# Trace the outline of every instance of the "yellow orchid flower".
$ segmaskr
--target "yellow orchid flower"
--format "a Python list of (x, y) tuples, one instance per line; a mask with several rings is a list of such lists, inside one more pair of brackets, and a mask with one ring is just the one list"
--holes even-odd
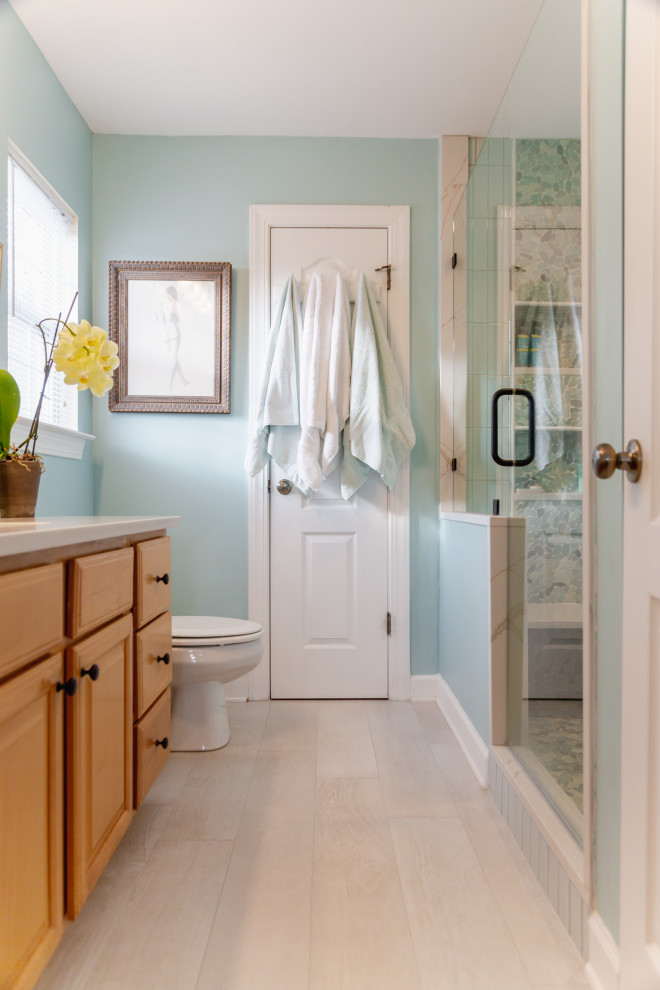
[[(6, 380), (0, 382), (0, 460), (9, 458), (34, 459), (41, 409), (49, 376), (53, 365), (61, 372), (67, 385), (76, 385), (79, 390), (90, 389), (95, 396), (101, 397), (112, 387), (114, 370), (119, 366), (118, 349), (117, 344), (109, 340), (106, 331), (83, 320), (79, 323), (69, 321), (78, 293), (76, 292), (66, 317), (46, 318), (35, 325), (42, 337), (44, 352), (44, 377), (41, 392), (27, 438), (10, 451), (2, 440), (6, 433), (6, 424), (13, 414), (11, 385), (14, 380), (4, 372)], [(44, 327), (49, 324), (55, 324), (54, 333), (47, 333)], [(1, 405), (4, 398), (7, 409)]]

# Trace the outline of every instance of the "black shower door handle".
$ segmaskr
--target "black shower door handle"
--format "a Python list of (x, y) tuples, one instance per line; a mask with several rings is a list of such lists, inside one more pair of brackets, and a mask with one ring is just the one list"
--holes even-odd
[[(526, 466), (534, 460), (535, 454), (535, 403), (533, 393), (523, 388), (501, 388), (494, 393), (492, 399), (491, 432), (491, 457), (498, 465), (509, 467)], [(528, 453), (525, 458), (516, 460), (505, 459), (500, 456), (498, 446), (499, 427), (498, 418), (498, 407), (499, 399), (504, 396), (515, 396), (522, 395), (528, 400), (529, 406), (528, 437)]]

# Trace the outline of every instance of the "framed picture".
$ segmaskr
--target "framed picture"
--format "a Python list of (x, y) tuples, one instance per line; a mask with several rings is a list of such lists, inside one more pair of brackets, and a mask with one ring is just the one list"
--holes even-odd
[(110, 314), (109, 337), (118, 344), (120, 362), (109, 398), (111, 412), (155, 412), (230, 413), (231, 265), (225, 262), (146, 262), (110, 261), (109, 266), (110, 294)]

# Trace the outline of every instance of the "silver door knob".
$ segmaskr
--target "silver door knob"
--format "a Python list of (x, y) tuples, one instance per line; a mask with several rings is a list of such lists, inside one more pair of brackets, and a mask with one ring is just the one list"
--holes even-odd
[(277, 490), (280, 494), (285, 495), (290, 494), (292, 490), (292, 486), (290, 482), (285, 479), (281, 479), (277, 484)]
[(627, 445), (625, 451), (617, 453), (612, 445), (605, 443), (598, 444), (594, 449), (592, 456), (592, 468), (595, 475), (601, 479), (606, 479), (611, 477), (617, 469), (625, 471), (627, 479), (632, 483), (638, 483), (642, 468), (642, 453), (641, 446), (637, 440), (633, 439)]

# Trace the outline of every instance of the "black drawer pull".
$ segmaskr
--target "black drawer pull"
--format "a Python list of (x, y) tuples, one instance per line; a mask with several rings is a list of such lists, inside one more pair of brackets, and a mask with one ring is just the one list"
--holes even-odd
[(77, 693), (78, 685), (78, 680), (74, 677), (70, 677), (65, 683), (59, 682), (57, 683), (56, 688), (57, 692), (65, 691), (68, 696), (72, 697)]
[(161, 656), (156, 657), (157, 662), (163, 662), (166, 666), (170, 664), (170, 654), (171, 653), (167, 652)]
[(85, 676), (89, 676), (92, 681), (98, 680), (100, 673), (100, 669), (98, 664), (93, 664), (89, 669), (82, 668), (80, 674), (81, 678)]
[(166, 573), (161, 576), (160, 575), (156, 577), (156, 582), (163, 582), (164, 585), (168, 585), (170, 580), (170, 578), (169, 573)]
[(161, 746), (164, 750), (168, 749), (169, 741), (168, 737), (165, 737), (161, 740), (155, 740), (155, 747)]

